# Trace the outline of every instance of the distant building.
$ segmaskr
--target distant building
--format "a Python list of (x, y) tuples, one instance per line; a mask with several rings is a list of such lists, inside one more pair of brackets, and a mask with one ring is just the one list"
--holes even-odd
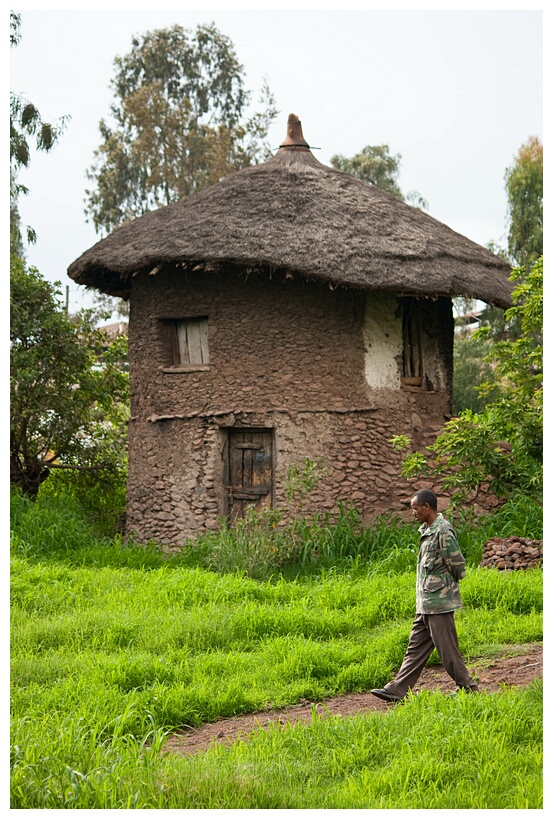
[(102, 325), (100, 329), (108, 333), (109, 337), (113, 339), (120, 335), (128, 335), (128, 322), (125, 320), (119, 320), (121, 321), (112, 322), (108, 324)]
[(104, 354), (117, 338), (122, 335), (128, 336), (128, 321), (117, 321), (97, 327), (99, 330), (107, 334), (107, 339), (104, 339), (101, 345), (97, 350), (99, 361), (103, 361)]
[(465, 334), (463, 335), (471, 334), (481, 326), (481, 319), (484, 309), (470, 311), (455, 318), (455, 332), (460, 335)]
[(401, 510), (407, 507), (414, 487), (400, 475), (402, 457), (388, 442), (393, 435), (407, 434), (418, 447), (432, 440), (451, 414), (453, 326), (452, 297), (463, 295), (506, 308), (510, 303), (509, 265), (502, 259), (388, 193), (318, 162), (304, 139), (298, 118), (290, 115), (286, 140), (269, 162), (244, 169), (197, 194), (137, 218), (94, 245), (69, 267), (69, 276), (77, 282), (130, 300), (129, 341), (132, 417), (129, 426), (128, 530), (139, 538), (173, 545), (206, 529), (216, 529), (223, 515), (233, 520), (250, 507), (284, 507), (287, 470), (307, 456), (327, 468), (305, 511), (331, 509), (337, 501), (352, 501), (367, 519), (386, 510)]

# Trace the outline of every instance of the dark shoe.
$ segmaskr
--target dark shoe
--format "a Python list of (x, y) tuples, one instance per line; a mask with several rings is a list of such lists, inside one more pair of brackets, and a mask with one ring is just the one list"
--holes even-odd
[(462, 693), (471, 694), (475, 694), (479, 692), (479, 689), (476, 687), (466, 687), (462, 686), (456, 688), (455, 691), (451, 692), (451, 696), (457, 696)]
[(401, 702), (403, 698), (397, 696), (385, 689), (372, 689), (370, 693), (378, 698), (388, 702), (396, 703)]

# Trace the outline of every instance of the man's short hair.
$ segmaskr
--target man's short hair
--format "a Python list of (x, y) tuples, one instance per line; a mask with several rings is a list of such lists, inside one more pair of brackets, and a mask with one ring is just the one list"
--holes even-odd
[(437, 511), (438, 501), (437, 497), (434, 492), (428, 489), (421, 489), (416, 492), (412, 499), (419, 505), (423, 506), (427, 503), (432, 510)]

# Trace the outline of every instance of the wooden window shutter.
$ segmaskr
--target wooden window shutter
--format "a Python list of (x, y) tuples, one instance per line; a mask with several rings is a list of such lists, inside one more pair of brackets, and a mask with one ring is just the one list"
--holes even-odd
[(403, 312), (403, 382), (416, 386), (421, 386), (423, 382), (423, 342), (421, 309), (419, 300), (415, 298), (409, 298), (404, 301)]
[(207, 317), (178, 320), (175, 323), (176, 346), (173, 355), (178, 357), (175, 363), (183, 365), (204, 365), (209, 363), (208, 334), (208, 322)]

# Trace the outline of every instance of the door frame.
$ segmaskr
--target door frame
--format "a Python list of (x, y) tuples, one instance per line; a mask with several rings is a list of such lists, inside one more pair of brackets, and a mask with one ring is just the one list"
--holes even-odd
[(223, 459), (222, 480), (223, 512), (224, 516), (229, 524), (231, 523), (231, 505), (229, 501), (230, 489), (231, 468), (230, 447), (233, 433), (269, 433), (271, 444), (271, 473), (270, 488), (268, 494), (270, 508), (274, 507), (275, 489), (275, 464), (276, 458), (275, 431), (275, 427), (253, 425), (238, 426), (226, 427), (221, 429), (223, 434), (222, 453)]

